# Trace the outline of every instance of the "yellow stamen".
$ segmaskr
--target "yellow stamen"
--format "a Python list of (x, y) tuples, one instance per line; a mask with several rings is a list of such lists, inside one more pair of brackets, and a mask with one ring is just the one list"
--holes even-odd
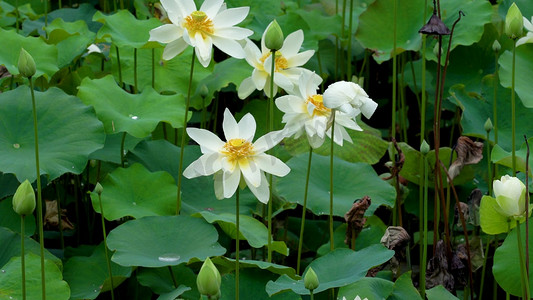
[[(275, 57), (275, 72), (279, 72), (281, 70), (287, 69), (288, 67), (288, 62), (286, 58), (284, 58), (282, 54), (278, 51), (277, 50)], [(264, 64), (264, 62), (271, 54), (271, 52), (268, 52), (260, 58), (261, 63)]]
[(237, 138), (239, 139), (232, 139), (225, 143), (222, 150), (222, 153), (229, 157), (230, 162), (244, 158), (245, 158), (254, 154), (253, 146), (248, 140)]
[(313, 111), (313, 115), (320, 115), (327, 116), (331, 113), (331, 109), (328, 108), (324, 106), (323, 101), (323, 96), (318, 94), (316, 95), (310, 96), (307, 100), (307, 102), (311, 102), (315, 107)]
[(201, 33), (203, 38), (214, 33), (214, 26), (212, 20), (208, 18), (205, 12), (199, 11), (195, 11), (185, 18), (184, 26), (188, 31), (191, 36), (195, 36), (197, 32)]

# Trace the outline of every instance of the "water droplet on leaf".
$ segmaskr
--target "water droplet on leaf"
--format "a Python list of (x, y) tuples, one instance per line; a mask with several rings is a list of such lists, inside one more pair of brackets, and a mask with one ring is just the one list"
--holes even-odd
[(175, 262), (179, 260), (181, 256), (173, 253), (167, 253), (158, 257), (158, 260), (164, 262)]

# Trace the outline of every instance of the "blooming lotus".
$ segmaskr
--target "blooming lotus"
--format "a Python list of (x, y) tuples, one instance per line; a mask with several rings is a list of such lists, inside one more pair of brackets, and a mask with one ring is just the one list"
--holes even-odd
[[(303, 31), (299, 30), (290, 34), (286, 37), (280, 50), (275, 52), (274, 67), (274, 85), (273, 90), (274, 96), (277, 92), (278, 86), (288, 92), (293, 90), (298, 83), (301, 72), (312, 72), (302, 67), (313, 55), (315, 50), (309, 50), (299, 53), (299, 51), (304, 39)], [(243, 80), (239, 87), (238, 92), (239, 98), (243, 99), (247, 97), (255, 90), (263, 90), (269, 98), (270, 96), (270, 82), (271, 70), (273, 61), (271, 51), (265, 46), (265, 35), (268, 30), (265, 30), (261, 42), (261, 51), (252, 41), (247, 40), (244, 49), (246, 56), (246, 60), (254, 69), (251, 76)]]
[(516, 46), (519, 46), (523, 44), (529, 43), (533, 43), (533, 17), (531, 18), (531, 22), (524, 17), (523, 18), (523, 24), (524, 28), (528, 31), (526, 35), (518, 40), (516, 44)]
[[(318, 88), (322, 80), (321, 78), (313, 73), (303, 73), (300, 78), (297, 87), (287, 95), (277, 98), (275, 103), (278, 108), (285, 113), (281, 122), (286, 123), (287, 135), (289, 136), (294, 135), (295, 139), (299, 137), (305, 132), (309, 142), (312, 148), (318, 148), (323, 144), (326, 135), (331, 138), (331, 128), (328, 128), (328, 121), (331, 117), (332, 113), (331, 109), (324, 106), (323, 100), (323, 96), (317, 93)], [(344, 113), (336, 110), (334, 142), (342, 146), (343, 140), (352, 141), (345, 127), (358, 131), (362, 131), (361, 127)]]
[(261, 137), (252, 143), (256, 128), (256, 123), (252, 115), (248, 113), (238, 123), (227, 108), (224, 113), (223, 129), (226, 141), (222, 141), (219, 137), (207, 130), (194, 128), (187, 128), (188, 135), (200, 145), (203, 155), (184, 170), (183, 175), (187, 178), (192, 178), (200, 176), (214, 175), (215, 193), (218, 199), (232, 197), (242, 180), (250, 189), (260, 202), (267, 203), (269, 198), (269, 191), (268, 182), (264, 173), (265, 172), (278, 176), (285, 176), (290, 170), (288, 166), (276, 157), (264, 153), (279, 143), (285, 136), (284, 131), (273, 131)]
[(526, 188), (523, 182), (516, 177), (512, 177), (507, 175), (501, 177), (501, 180), (495, 180), (493, 183), (493, 187), (495, 198), (499, 208), (499, 212), (503, 215), (509, 217), (519, 217), (523, 215), (525, 211), (525, 196)]
[(336, 109), (347, 114), (349, 117), (354, 118), (361, 113), (367, 118), (371, 118), (377, 107), (377, 103), (372, 100), (363, 89), (357, 83), (342, 81), (331, 84), (324, 93), (323, 101), (325, 106), (332, 109)]
[(193, 46), (199, 61), (204, 67), (208, 66), (211, 60), (211, 54), (213, 45), (230, 56), (241, 59), (245, 57), (244, 50), (238, 41), (245, 39), (253, 33), (251, 30), (233, 26), (244, 20), (249, 11), (249, 7), (243, 7), (226, 9), (223, 0), (205, 0), (198, 11), (193, 0), (161, 0), (162, 6), (166, 11), (171, 24), (165, 24), (150, 31), (150, 37), (149, 41), (155, 41), (167, 44), (163, 53), (163, 59), (168, 60), (179, 54), (189, 45)]

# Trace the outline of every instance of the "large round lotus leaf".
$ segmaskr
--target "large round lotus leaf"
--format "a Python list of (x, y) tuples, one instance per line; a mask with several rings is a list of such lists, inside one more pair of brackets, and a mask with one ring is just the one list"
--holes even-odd
[[(2, 272), (0, 272), (0, 294), (3, 299), (22, 299), (22, 290), (21, 257), (15, 257), (2, 267)], [(70, 290), (68, 284), (62, 280), (62, 274), (58, 266), (48, 259), (45, 259), (45, 276), (46, 298), (59, 300), (64, 299), (69, 299), (70, 295)], [(41, 299), (42, 294), (41, 281), (41, 262), (40, 257), (32, 253), (28, 253), (25, 257), (26, 270), (26, 295), (27, 299)]]
[[(512, 150), (507, 151), (502, 148), (498, 143), (493, 147), (491, 154), (491, 161), (494, 163), (503, 165), (507, 167), (512, 168)], [(523, 142), (519, 149), (515, 149), (516, 165), (516, 170), (525, 173), (526, 162), (527, 152), (528, 154), (527, 143)], [(533, 167), (533, 160), (529, 159), (528, 163), (529, 167), (528, 170), (531, 177)], [(533, 138), (529, 138), (528, 143), (529, 145), (533, 144)], [(511, 150), (511, 145), (507, 148)], [(516, 141), (524, 141), (522, 139)], [(531, 136), (530, 134), (526, 136)]]
[[(375, 164), (383, 157), (388, 147), (388, 143), (382, 139), (381, 134), (378, 130), (367, 125), (360, 121), (357, 122), (363, 129), (363, 131), (346, 130), (352, 139), (353, 143), (351, 143), (344, 141), (342, 147), (337, 145), (334, 146), (334, 155), (347, 161), (352, 162), (362, 162), (370, 164)], [(309, 151), (309, 144), (306, 136), (305, 135), (297, 139), (289, 138), (285, 138), (285, 145), (287, 149), (291, 154), (295, 155)], [(331, 147), (331, 140), (326, 138), (322, 146), (313, 150), (316, 153), (322, 155), (329, 155)]]
[[(49, 179), (52, 180), (67, 172), (80, 174), (85, 168), (89, 154), (103, 146), (105, 136), (102, 124), (96, 117), (92, 108), (85, 105), (76, 97), (68, 95), (56, 88), (52, 88), (44, 92), (35, 92), (39, 139), (40, 173), (49, 175)], [(5, 173), (14, 173), (20, 182), (27, 179), (32, 183), (36, 178), (35, 158), (34, 149), (34, 133), (32, 107), (30, 89), (26, 86), (21, 86), (14, 90), (0, 94), (0, 148), (0, 170)]]
[[(93, 16), (93, 20), (104, 24), (100, 30), (98, 31), (97, 38), (105, 42), (105, 38), (110, 37), (112, 42), (119, 47), (128, 46), (138, 48), (143, 46), (148, 43), (149, 36), (149, 31), (154, 28), (161, 25), (161, 22), (157, 19), (153, 18), (146, 20), (139, 20), (127, 10), (119, 10), (116, 14), (106, 16), (98, 10)], [(152, 45), (157, 47), (158, 43), (151, 42)]]
[(421, 299), (421, 297), (417, 290), (413, 285), (411, 278), (411, 271), (404, 273), (394, 282), (379, 278), (366, 277), (354, 283), (339, 289), (338, 298), (343, 297), (347, 299), (354, 299), (358, 296), (363, 296), (369, 299), (383, 299), (392, 300), (413, 299), (411, 300)]
[[(276, 275), (264, 270), (252, 269), (245, 269), (240, 270), (239, 285), (239, 295), (241, 299), (268, 300), (297, 300), (302, 298), (300, 296), (293, 293), (286, 293), (275, 295), (269, 295), (265, 290), (265, 286), (268, 282), (276, 279)], [(235, 277), (233, 273), (229, 273), (222, 276), (221, 293), (221, 299), (236, 299), (235, 290)]]
[[(373, 53), (374, 59), (379, 63), (389, 60), (392, 56), (393, 48), (393, 28), (394, 10), (392, 9), (396, 0), (384, 0), (382, 1), (376, 1), (369, 5), (366, 11), (361, 14), (359, 18), (359, 26), (356, 33), (356, 37), (364, 47), (370, 49)], [(411, 50), (417, 51), (420, 47), (421, 43), (421, 36), (417, 31), (422, 27), (424, 0), (397, 1), (397, 24), (396, 30), (397, 34), (396, 53)], [(399, 20), (413, 20), (408, 22)]]
[(426, 290), (426, 295), (428, 300), (458, 300), (460, 299), (456, 297), (447, 290), (441, 284), (437, 286), (430, 289)]
[[(526, 44), (519, 46), (516, 50), (515, 75), (515, 91), (524, 106), (528, 108), (533, 108), (533, 86), (530, 79), (533, 78), (533, 60), (531, 59), (533, 56), (533, 44)], [(505, 87), (511, 88), (512, 84), (512, 51), (505, 51), (499, 58), (501, 84)], [(509, 92), (507, 101), (510, 101), (510, 90)], [(518, 100), (515, 106), (519, 105)]]
[[(177, 188), (171, 175), (163, 171), (151, 173), (139, 164), (134, 164), (128, 168), (119, 168), (107, 175), (101, 183), (103, 190), (101, 197), (105, 218), (109, 220), (115, 220), (127, 216), (138, 218), (146, 216), (171, 215), (176, 212), (176, 198)], [(96, 212), (100, 213), (99, 197), (94, 191), (91, 194), (92, 205)]]
[[(235, 213), (235, 195), (233, 198), (220, 200), (216, 199), (213, 186), (214, 185), (212, 176), (202, 176), (200, 177), (191, 179), (183, 178), (182, 183), (182, 211), (187, 214), (191, 214), (203, 211), (210, 211), (214, 213)], [(141, 163), (149, 170), (153, 172), (160, 171), (166, 171), (172, 175), (177, 184), (179, 164), (180, 148), (165, 140), (154, 140), (152, 141), (142, 141), (128, 156), (128, 161), (133, 162)], [(240, 210), (241, 214), (251, 215), (251, 213), (256, 207), (258, 202), (249, 190), (246, 189), (241, 192), (240, 203)], [(184, 169), (201, 156), (200, 147), (191, 145), (185, 147), (183, 166)]]
[(208, 257), (222, 255), (227, 251), (217, 243), (218, 234), (214, 226), (201, 219), (187, 216), (157, 216), (155, 217), (145, 217), (141, 219), (129, 221), (121, 225), (110, 232), (107, 240), (109, 248), (116, 251), (112, 258), (114, 262), (124, 266), (133, 266), (156, 267), (176, 265), (187, 262), (194, 257), (203, 260)]
[(175, 128), (182, 128), (185, 112), (185, 102), (182, 96), (176, 95), (169, 96), (161, 95), (150, 88), (146, 88), (142, 94), (129, 94), (118, 86), (111, 75), (98, 79), (93, 79), (85, 78), (80, 85), (78, 95), (82, 101), (88, 105), (94, 106), (98, 117), (104, 124), (106, 133), (126, 132), (138, 138), (143, 138), (149, 135), (156, 127), (159, 122), (166, 122), (170, 124)]
[[(380, 205), (394, 206), (396, 193), (393, 187), (379, 177), (370, 165), (363, 163), (351, 163), (335, 158), (333, 165), (334, 194), (333, 209), (333, 214), (341, 217), (350, 210), (354, 201), (368, 195), (372, 201), (370, 208), (366, 211), (365, 215), (372, 215)], [(307, 203), (307, 208), (317, 215), (329, 214), (329, 195), (330, 189), (329, 166), (330, 158), (318, 155), (313, 155), (312, 160)], [(304, 154), (293, 158), (286, 163), (291, 168), (291, 172), (286, 176), (278, 179), (277, 184), (277, 193), (287, 201), (293, 203), (303, 204), (305, 182), (308, 160), (308, 155)]]
[[(82, 3), (76, 8), (63, 8), (50, 11), (47, 16), (48, 25), (57, 18), (63, 19), (66, 22), (74, 22), (80, 20), (84, 21), (92, 32), (96, 33), (102, 24), (97, 22), (93, 22), (92, 18), (96, 11), (95, 7), (89, 3)], [(45, 35), (45, 31), (43, 29), (45, 26), (45, 17), (43, 14), (39, 19), (35, 20), (26, 19), (23, 24), (23, 32), (26, 36), (34, 31), (43, 36)], [(37, 13), (44, 13), (44, 3), (39, 0), (31, 0), (31, 9), (36, 9), (35, 2), (39, 3), (39, 8), (43, 8), (41, 12), (36, 10)]]
[[(21, 216), (19, 215), (13, 210), (12, 199), (11, 197), (0, 201), (0, 216), (2, 216), (0, 219), (0, 227), (5, 227), (15, 232), (20, 233), (21, 229)], [(36, 225), (35, 218), (33, 214), (29, 214), (24, 218), (25, 230), (25, 236), (31, 236), (35, 233)]]
[[(155, 80), (154, 85), (155, 90), (159, 92), (175, 92), (182, 95), (187, 95), (188, 90), (193, 48), (191, 47), (186, 48), (181, 54), (169, 60), (162, 60), (163, 47), (149, 49), (143, 48), (137, 49), (137, 59), (138, 89), (143, 90), (152, 86), (152, 67), (154, 71)], [(124, 82), (133, 86), (134, 84), (134, 48), (130, 47), (119, 47), (119, 52), (122, 78)], [(194, 70), (191, 91), (194, 92), (200, 87), (199, 82), (213, 72), (214, 64), (213, 62), (205, 69), (196, 59)], [(117, 81), (119, 79), (118, 68), (118, 64), (115, 45), (112, 45), (110, 52), (111, 64), (112, 73)], [(152, 63), (152, 49), (154, 52), (154, 66)]]
[(54, 73), (59, 70), (57, 60), (58, 52), (55, 46), (46, 44), (43, 39), (36, 37), (24, 37), (18, 34), (14, 30), (8, 31), (0, 28), (0, 39), (3, 45), (10, 45), (8, 46), (0, 47), (0, 65), (4, 65), (12, 75), (19, 74), (18, 67), (18, 61), (20, 53), (20, 49), (23, 48), (31, 55), (36, 63), (36, 72), (33, 78), (36, 78), (44, 74), (51, 78)]
[[(355, 282), (364, 277), (369, 269), (386, 262), (394, 255), (394, 251), (388, 249), (380, 244), (376, 244), (358, 251), (354, 251), (349, 249), (337, 249), (313, 261), (308, 268), (311, 266), (317, 275), (320, 285), (313, 291), (316, 293), (332, 288), (341, 287)], [(297, 280), (292, 279), (286, 275), (283, 275), (275, 281), (268, 282), (266, 289), (268, 294), (271, 295), (284, 291), (291, 290), (296, 293), (302, 295), (308, 295), (309, 291), (304, 286), (303, 279)]]
[[(65, 263), (63, 272), (64, 278), (69, 284), (71, 292), (71, 299), (94, 299), (102, 292), (110, 290), (110, 285), (109, 274), (103, 244), (100, 244), (89, 257), (83, 256), (75, 256), (71, 258)], [(131, 275), (132, 267), (123, 267), (111, 261), (111, 267), (113, 278), (113, 283), (115, 287)], [(113, 254), (109, 251), (109, 255)]]
[[(262, 222), (250, 216), (244, 215), (240, 215), (239, 236), (239, 240), (246, 240), (253, 248), (260, 248), (268, 244), (268, 230)], [(208, 223), (217, 223), (225, 233), (229, 235), (233, 239), (237, 238), (237, 234), (235, 214), (226, 213), (214, 214), (208, 211), (203, 211), (199, 213)], [(289, 251), (289, 250), (283, 241), (276, 241), (272, 243), (272, 250), (287, 256)]]
[(58, 52), (58, 63), (59, 67), (63, 67), (69, 64), (77, 57), (86, 51), (87, 47), (94, 41), (95, 35), (93, 32), (89, 31), (87, 24), (81, 20), (74, 22), (67, 22), (60, 18), (57, 18), (46, 27), (45, 29), (48, 34), (48, 43), (56, 45)]
[[(0, 251), (0, 266), (2, 266), (8, 262), (12, 257), (16, 256), (20, 256), (21, 248), (20, 235), (4, 227), (0, 227), (0, 245), (2, 245), (2, 251)], [(40, 256), (40, 247), (39, 243), (32, 239), (26, 236), (25, 241), (25, 254), (33, 253)], [(51, 260), (60, 267), (62, 261), (45, 249), (45, 258)]]
[[(509, 293), (516, 296), (521, 297), (522, 293), (521, 286), (521, 278), (520, 265), (518, 255), (517, 229), (515, 228), (509, 232), (509, 233), (501, 246), (496, 249), (494, 256), (493, 274), (499, 286)], [(521, 253), (525, 253), (525, 223), (521, 223), (520, 228), (522, 245), (523, 249)], [(533, 267), (530, 258), (529, 271), (529, 281), (530, 291), (533, 287)], [(529, 240), (533, 240), (533, 231), (529, 230)], [(529, 257), (532, 257), (533, 253), (532, 247), (529, 247)]]

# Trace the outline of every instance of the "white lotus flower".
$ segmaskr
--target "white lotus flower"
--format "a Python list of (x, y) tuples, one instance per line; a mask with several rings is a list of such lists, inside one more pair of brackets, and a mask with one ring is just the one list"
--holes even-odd
[(356, 83), (344, 81), (340, 81), (332, 84), (328, 87), (324, 93), (324, 105), (329, 108), (339, 110), (345, 113), (353, 119), (361, 113), (367, 118), (370, 118), (377, 108), (377, 103), (370, 99), (365, 91)]
[(493, 180), (493, 187), (495, 198), (499, 208), (499, 212), (503, 215), (509, 217), (521, 217), (525, 212), (525, 196), (526, 188), (523, 182), (517, 178), (506, 175), (501, 177), (501, 180)]
[[(288, 35), (285, 39), (282, 48), (276, 52), (275, 62), (275, 69), (273, 93), (277, 93), (278, 86), (288, 92), (292, 90), (298, 83), (301, 72), (311, 72), (301, 67), (314, 55), (314, 50), (308, 50), (298, 54), (304, 39), (304, 35), (302, 30), (298, 30)], [(254, 69), (251, 76), (243, 80), (239, 87), (238, 92), (239, 98), (243, 99), (247, 97), (255, 90), (264, 90), (265, 94), (270, 98), (270, 79), (272, 64), (271, 52), (265, 45), (265, 34), (267, 30), (264, 31), (261, 43), (261, 51), (251, 40), (247, 40), (244, 49), (246, 56), (246, 60)]]
[(187, 128), (188, 135), (200, 145), (203, 155), (184, 170), (183, 175), (188, 179), (200, 176), (214, 175), (215, 193), (218, 199), (232, 197), (241, 182), (241, 177), (260, 202), (267, 203), (269, 198), (268, 182), (264, 173), (265, 172), (278, 176), (285, 176), (290, 170), (288, 166), (276, 157), (264, 153), (279, 143), (285, 136), (284, 131), (273, 131), (261, 137), (252, 143), (256, 128), (256, 123), (252, 115), (248, 113), (238, 123), (227, 108), (224, 113), (223, 128), (226, 142), (222, 141), (219, 137), (207, 130), (194, 128)]
[[(298, 138), (305, 132), (312, 148), (318, 148), (323, 144), (326, 135), (331, 138), (331, 128), (328, 128), (328, 120), (330, 119), (332, 110), (324, 106), (323, 101), (323, 96), (317, 93), (318, 88), (322, 80), (321, 78), (310, 72), (308, 73), (303, 73), (300, 77), (298, 86), (287, 95), (277, 98), (275, 103), (278, 108), (285, 113), (281, 122), (286, 123), (287, 135)], [(345, 127), (358, 131), (362, 131), (360, 126), (343, 112), (336, 111), (335, 120), (335, 128), (334, 141), (342, 147), (343, 140), (352, 141)]]
[(234, 26), (245, 19), (249, 11), (249, 7), (243, 7), (226, 9), (225, 5), (222, 0), (205, 0), (198, 11), (193, 0), (161, 0), (163, 7), (166, 11), (172, 24), (166, 24), (151, 30), (149, 41), (155, 41), (167, 44), (163, 53), (163, 59), (169, 60), (179, 54), (189, 45), (195, 47), (196, 56), (200, 62), (204, 67), (208, 66), (211, 60), (211, 54), (213, 45), (230, 56), (241, 59), (245, 57), (244, 51), (241, 45), (237, 41), (245, 39), (253, 33), (251, 30)]
[(529, 43), (533, 43), (533, 17), (531, 18), (531, 22), (524, 17), (523, 18), (524, 24), (524, 28), (526, 28), (528, 32), (527, 32), (526, 36), (523, 37), (518, 40), (516, 44), (517, 47), (523, 44)]

